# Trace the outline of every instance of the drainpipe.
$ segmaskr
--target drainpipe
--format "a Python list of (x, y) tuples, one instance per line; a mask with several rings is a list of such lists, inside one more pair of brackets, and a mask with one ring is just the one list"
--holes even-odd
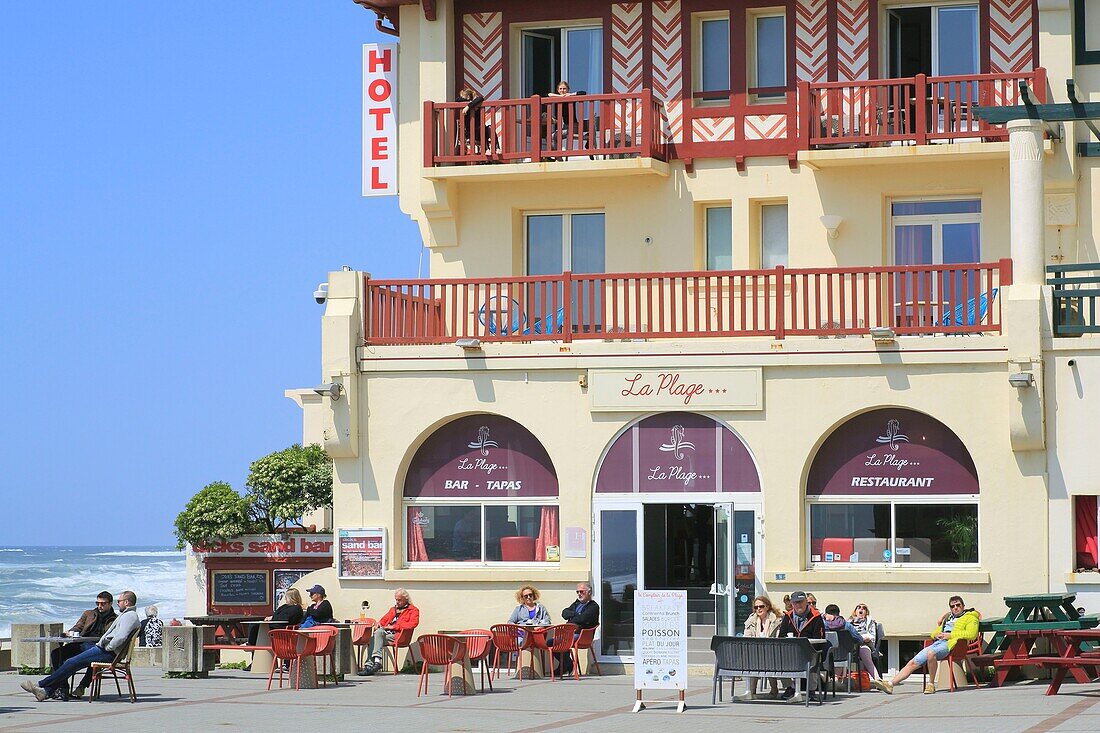
[[(367, 0), (353, 0), (358, 4), (375, 12), (377, 16), (376, 21), (376, 29), (381, 32), (393, 36), (399, 36), (398, 23), (397, 17), (391, 17), (387, 14), (389, 11)], [(392, 27), (383, 25), (384, 20), (390, 20)]]

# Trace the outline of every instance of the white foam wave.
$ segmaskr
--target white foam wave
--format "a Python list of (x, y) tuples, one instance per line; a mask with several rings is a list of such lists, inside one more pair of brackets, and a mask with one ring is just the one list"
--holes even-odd
[(170, 557), (183, 558), (185, 556), (183, 551), (108, 551), (110, 552), (91, 553), (89, 557)]
[(0, 552), (17, 552), (21, 553), (25, 551), (24, 550), (20, 548), (0, 548)]

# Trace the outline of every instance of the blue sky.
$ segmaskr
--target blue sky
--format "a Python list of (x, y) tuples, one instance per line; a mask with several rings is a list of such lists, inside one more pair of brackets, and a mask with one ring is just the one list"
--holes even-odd
[(393, 198), (361, 198), (361, 43), (392, 39), (374, 31), (374, 15), (349, 0), (256, 3), (195, 0), (183, 3), (114, 0), (108, 3), (0, 3), (0, 281), (7, 296), (1, 314), (0, 500), (5, 511), (0, 544), (155, 544), (171, 542), (171, 522), (190, 496), (211, 480), (225, 480), (242, 489), (249, 461), (301, 439), (301, 414), (282, 390), (318, 382), (320, 315), (311, 293), (328, 272), (345, 264), (383, 276), (415, 276), (420, 238)]

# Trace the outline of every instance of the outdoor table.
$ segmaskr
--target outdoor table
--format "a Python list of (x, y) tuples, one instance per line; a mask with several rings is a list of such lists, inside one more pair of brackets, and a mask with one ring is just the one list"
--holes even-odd
[[(299, 689), (317, 689), (318, 683), (316, 664), (317, 657), (301, 657), (299, 664), (291, 666), (291, 682)], [(311, 627), (306, 629), (297, 629), (297, 651), (302, 652), (306, 644), (311, 644), (318, 640), (309, 638), (311, 634), (318, 634), (320, 630)], [(298, 678), (293, 677), (297, 672)]]
[(79, 637), (61, 636), (45, 636), (41, 637), (30, 637), (20, 640), (25, 643), (54, 644), (63, 644), (83, 642), (88, 642), (93, 643), (98, 641), (102, 638), (98, 636)]
[(275, 627), (283, 628), (287, 626), (287, 621), (276, 621), (259, 620), (241, 622), (243, 626), (257, 625), (259, 629), (255, 646), (268, 648), (253, 650), (253, 656), (251, 664), (251, 672), (257, 674), (266, 674), (270, 671), (274, 658), (270, 649), (271, 645), (270, 631)]
[(543, 652), (548, 650), (546, 634), (549, 627), (545, 626), (530, 626), (520, 625), (524, 633), (524, 641), (520, 654), (520, 666), (518, 679), (540, 679), (546, 674), (543, 663)]
[(1054, 633), (1063, 640), (1063, 651), (1058, 657), (1032, 657), (1035, 663), (1045, 667), (1055, 667), (1051, 682), (1045, 695), (1056, 695), (1068, 670), (1080, 684), (1092, 681), (1089, 671), (1095, 676), (1096, 667), (1100, 666), (1099, 652), (1082, 652), (1081, 647), (1100, 642), (1100, 629), (1080, 629), (1078, 630), (1059, 630)]
[(222, 637), (229, 643), (237, 643), (244, 644), (247, 640), (247, 634), (241, 625), (246, 621), (258, 620), (262, 618), (254, 615), (210, 615), (206, 616), (189, 616), (184, 618), (196, 626), (211, 626), (220, 627), (223, 631)]
[[(473, 695), (479, 692), (475, 684), (472, 669), (472, 664), (469, 656), (468, 645), (468, 639), (486, 636), (484, 634), (458, 633), (441, 631), (440, 634), (457, 640), (462, 643), (465, 651), (461, 663), (461, 674), (455, 674), (453, 664), (451, 679), (445, 682), (445, 691), (449, 691), (451, 695), (458, 694)], [(461, 690), (458, 684), (461, 683)]]
[(985, 652), (990, 655), (1007, 651), (1007, 631), (1035, 631), (1078, 630), (1096, 627), (1100, 620), (1094, 617), (1081, 615), (1074, 605), (1076, 593), (1050, 594), (1007, 596), (1003, 599), (1009, 610), (1003, 618), (983, 620), (980, 625), (980, 632), (993, 631), (994, 635), (986, 646)]

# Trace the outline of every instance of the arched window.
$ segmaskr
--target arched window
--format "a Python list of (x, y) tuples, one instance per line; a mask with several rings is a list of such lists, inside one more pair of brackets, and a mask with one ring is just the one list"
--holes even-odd
[(810, 533), (809, 561), (815, 566), (843, 563), (902, 565), (978, 563), (978, 510), (979, 484), (974, 462), (960, 439), (943, 423), (925, 414), (902, 408), (881, 408), (857, 415), (836, 428), (822, 444), (810, 467), (806, 487)]
[(480, 414), (458, 418), (435, 431), (414, 454), (404, 483), (403, 499), (406, 527), (406, 559), (407, 563), (534, 563), (559, 561), (558, 500), (559, 491), (556, 473), (544, 447), (525, 427), (510, 419), (498, 415)]

